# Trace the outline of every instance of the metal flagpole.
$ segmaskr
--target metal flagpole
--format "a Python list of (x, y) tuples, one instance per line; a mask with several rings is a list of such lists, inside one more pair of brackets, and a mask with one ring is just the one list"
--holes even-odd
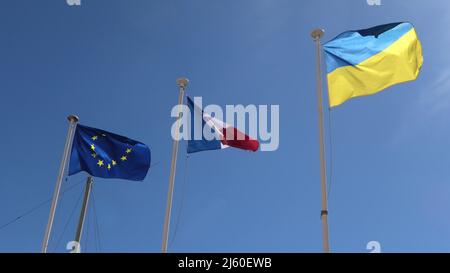
[(319, 123), (319, 132), (320, 154), (320, 159), (321, 163), (320, 167), (321, 175), (321, 217), (322, 225), (323, 247), (323, 251), (327, 253), (330, 252), (329, 240), (328, 221), (327, 195), (326, 174), (324, 144), (323, 112), (322, 86), (321, 65), (321, 45), (320, 40), (323, 36), (325, 31), (322, 29), (314, 29), (311, 34), (312, 37), (316, 43), (317, 55), (317, 65), (316, 69), (317, 77), (318, 117)]
[(173, 140), (172, 153), (170, 174), (169, 181), (169, 186), (167, 199), (167, 203), (165, 217), (163, 230), (162, 245), (162, 253), (167, 253), (167, 248), (169, 236), (169, 231), (172, 203), (174, 187), (175, 174), (177, 161), (178, 145), (179, 141), (178, 141), (180, 122), (182, 116), (181, 112), (185, 89), (190, 81), (186, 78), (180, 78), (176, 80), (179, 87), (179, 91), (178, 108), (179, 115), (177, 119), (176, 124), (175, 139)]
[(85, 218), (88, 206), (89, 199), (92, 187), (93, 181), (93, 180), (92, 176), (88, 176), (86, 183), (84, 197), (80, 213), (79, 221), (78, 224), (75, 237), (75, 241), (79, 244), (81, 243), (81, 239), (83, 228)]
[(57, 180), (56, 185), (54, 192), (51, 206), (50, 210), (49, 217), (42, 244), (41, 252), (46, 254), (48, 246), (56, 209), (60, 191), (62, 182), (64, 175), (66, 165), (68, 160), (70, 149), (72, 145), (73, 137), (76, 126), (79, 119), (76, 115), (70, 115), (66, 118), (69, 120), (69, 127), (67, 135), (62, 159)]

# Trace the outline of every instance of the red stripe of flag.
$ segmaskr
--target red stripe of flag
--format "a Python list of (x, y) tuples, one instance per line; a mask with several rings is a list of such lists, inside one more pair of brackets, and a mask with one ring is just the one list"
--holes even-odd
[[(259, 141), (252, 138), (233, 127), (222, 128), (223, 139), (220, 140), (222, 144), (241, 149), (246, 150), (252, 151), (254, 152), (258, 150), (259, 146)], [(230, 135), (233, 134), (233, 139), (229, 140), (226, 135)]]

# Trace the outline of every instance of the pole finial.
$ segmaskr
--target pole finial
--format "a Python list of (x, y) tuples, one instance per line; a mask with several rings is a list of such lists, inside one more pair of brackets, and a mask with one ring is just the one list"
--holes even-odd
[(176, 80), (178, 86), (182, 88), (186, 88), (189, 82), (189, 80), (187, 78), (183, 77), (182, 78), (178, 78), (177, 81)]
[(70, 115), (66, 118), (68, 119), (70, 123), (75, 123), (79, 121), (79, 120), (78, 116), (74, 115)]
[(316, 41), (316, 40), (320, 40), (323, 36), (325, 32), (325, 30), (320, 28), (316, 28), (318, 29), (314, 29), (311, 33), (311, 37)]

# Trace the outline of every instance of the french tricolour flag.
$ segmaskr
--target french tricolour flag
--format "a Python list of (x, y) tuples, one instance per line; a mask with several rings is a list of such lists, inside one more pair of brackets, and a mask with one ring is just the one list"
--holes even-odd
[[(210, 150), (217, 150), (232, 147), (250, 151), (257, 151), (259, 147), (259, 142), (226, 123), (213, 117), (206, 113), (196, 105), (190, 97), (187, 97), (187, 103), (191, 113), (191, 137), (188, 141), (188, 147), (187, 152), (192, 153)], [(194, 123), (195, 119), (202, 121), (202, 127), (198, 128), (202, 138), (194, 138), (195, 134), (194, 133), (195, 128)], [(205, 138), (203, 133), (203, 129), (206, 125), (215, 136), (211, 141), (211, 137)]]

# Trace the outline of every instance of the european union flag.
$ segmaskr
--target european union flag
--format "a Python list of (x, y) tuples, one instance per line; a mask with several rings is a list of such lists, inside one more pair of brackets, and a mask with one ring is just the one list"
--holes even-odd
[(74, 136), (69, 167), (69, 175), (75, 174), (81, 171), (85, 171), (91, 175), (96, 177), (107, 178), (115, 178), (139, 181), (144, 179), (150, 166), (151, 158), (150, 149), (143, 143), (115, 134), (102, 130), (85, 126), (78, 124)]

